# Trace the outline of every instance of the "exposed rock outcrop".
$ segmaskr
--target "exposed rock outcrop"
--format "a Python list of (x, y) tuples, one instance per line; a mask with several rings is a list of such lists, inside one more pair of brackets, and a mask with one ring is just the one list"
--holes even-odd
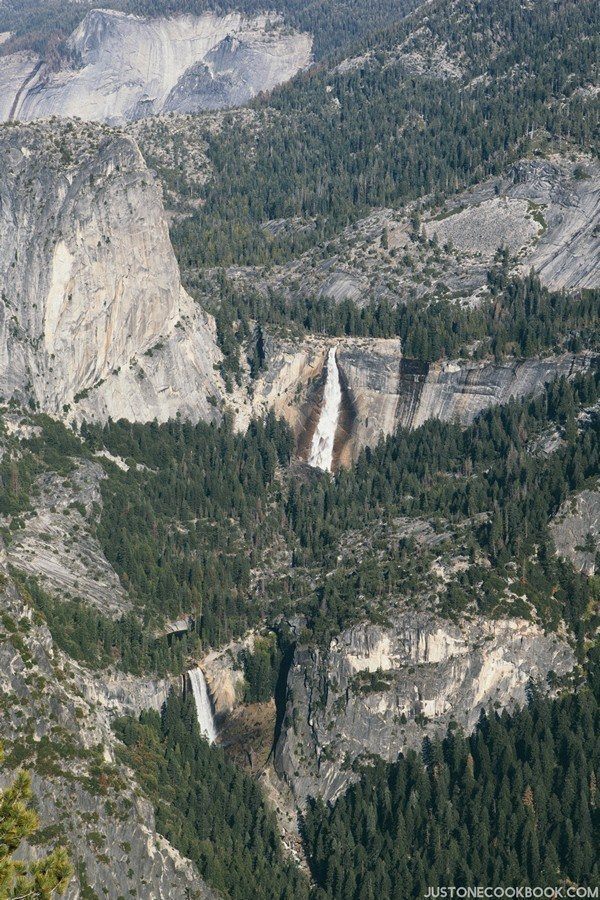
[(600, 492), (596, 490), (584, 490), (570, 498), (564, 503), (552, 524), (551, 531), (558, 554), (570, 560), (578, 571), (591, 575), (595, 574), (600, 546)]
[(240, 701), (244, 677), (244, 672), (239, 660), (242, 653), (246, 651), (252, 652), (256, 636), (254, 632), (249, 632), (244, 638), (234, 641), (223, 647), (212, 651), (205, 656), (201, 663), (215, 712), (218, 720), (230, 714)]
[(570, 164), (558, 157), (548, 161), (538, 161), (522, 164), (513, 171), (514, 185), (510, 193), (515, 198), (521, 196), (541, 208), (541, 219), (545, 225), (540, 239), (523, 264), (523, 270), (533, 267), (538, 272), (543, 283), (552, 288), (562, 289), (592, 288), (600, 286), (600, 166), (596, 160), (586, 159)]
[[(600, 286), (600, 163), (589, 156), (573, 160), (557, 155), (545, 158), (524, 159), (500, 177), (491, 179), (447, 200), (442, 210), (421, 211), (422, 229), (416, 232), (411, 221), (411, 210), (379, 209), (345, 229), (339, 236), (281, 265), (267, 268), (231, 268), (227, 274), (241, 290), (248, 284), (266, 293), (270, 289), (294, 298), (324, 298), (335, 303), (350, 300), (360, 306), (383, 300), (393, 305), (405, 303), (407, 298), (424, 296), (455, 297), (458, 301), (476, 304), (487, 291), (487, 276), (499, 246), (511, 250), (514, 274), (528, 274), (532, 266), (548, 288), (573, 290)], [(422, 231), (432, 242), (437, 235), (436, 246), (422, 240)]]
[(4, 783), (13, 779), (10, 768), (21, 764), (32, 772), (32, 782), (41, 821), (40, 844), (19, 847), (20, 854), (30, 858), (43, 853), (55, 843), (67, 843), (76, 873), (66, 893), (67, 900), (75, 900), (92, 887), (115, 899), (143, 889), (143, 896), (166, 900), (186, 897), (207, 900), (215, 895), (201, 880), (195, 867), (156, 832), (152, 805), (138, 795), (130, 772), (119, 764), (110, 721), (113, 715), (138, 714), (141, 708), (159, 708), (166, 694), (167, 684), (104, 672), (100, 678), (79, 666), (55, 648), (50, 633), (21, 598), (7, 574), (3, 559), (0, 563), (0, 605), (3, 613), (0, 628), (0, 697), (2, 701), (0, 736), (7, 754), (2, 776)]
[(107, 560), (89, 522), (97, 515), (101, 505), (100, 482), (104, 474), (98, 464), (82, 461), (67, 479), (53, 472), (41, 475), (36, 484), (35, 514), (27, 518), (23, 528), (16, 530), (7, 549), (7, 560), (16, 568), (38, 579), (43, 588), (62, 599), (72, 597), (84, 598), (86, 604), (94, 605), (102, 614), (118, 618), (131, 608), (131, 601), (127, 598), (117, 575)]
[(490, 406), (537, 392), (548, 382), (559, 376), (571, 377), (588, 369), (593, 358), (589, 355), (564, 354), (559, 356), (502, 363), (472, 364), (442, 363), (431, 366), (424, 381), (417, 408), (411, 419), (401, 423), (416, 428), (429, 418), (437, 418), (443, 421), (456, 420), (463, 424), (470, 424), (477, 414)]
[(390, 627), (367, 624), (356, 625), (334, 638), (326, 649), (298, 648), (289, 676), (286, 718), (276, 750), (276, 764), (301, 804), (310, 794), (332, 800), (358, 775), (352, 769), (352, 764), (373, 754), (391, 762), (406, 748), (420, 749), (423, 737), (443, 733), (451, 722), (472, 730), (483, 708), (510, 708), (525, 700), (527, 686), (531, 679), (544, 683), (549, 671), (561, 675), (572, 670), (575, 660), (570, 647), (553, 635), (546, 635), (538, 625), (519, 619), (491, 620), (476, 618), (456, 624), (425, 612), (409, 611), (396, 615)]
[(18, 53), (0, 58), (0, 120), (30, 121), (54, 115), (115, 124), (157, 113), (172, 111), (193, 112), (239, 105), (287, 80), (310, 63), (312, 40), (309, 35), (285, 29), (278, 14), (262, 14), (249, 18), (235, 12), (223, 15), (208, 12), (201, 16), (184, 15), (147, 19), (111, 10), (91, 10), (69, 38), (68, 47), (77, 62), (56, 72), (42, 59), (31, 53)]
[(214, 417), (221, 384), (213, 369), (220, 356), (215, 344), (214, 323), (183, 291), (163, 211), (160, 191), (132, 139), (99, 126), (49, 124), (6, 127), (0, 137), (0, 270), (3, 286), (0, 302), (0, 395), (33, 401), (50, 413), (79, 418), (167, 419), (179, 412), (191, 419)]
[(244, 422), (252, 412), (262, 414), (270, 407), (287, 419), (295, 434), (300, 455), (305, 457), (315, 427), (323, 394), (324, 370), (329, 347), (335, 342), (337, 349), (336, 357), (342, 385), (342, 404), (334, 454), (336, 465), (350, 465), (365, 446), (374, 446), (381, 438), (392, 434), (398, 427), (417, 428), (430, 418), (470, 424), (478, 413), (493, 405), (536, 392), (547, 382), (560, 375), (568, 377), (585, 370), (592, 364), (593, 357), (588, 354), (565, 354), (544, 359), (530, 359), (500, 363), (446, 362), (431, 365), (403, 357), (399, 339), (344, 338), (334, 341), (307, 339), (301, 344), (269, 340), (266, 344), (267, 367), (264, 375), (256, 381), (251, 408), (240, 406), (239, 419)]

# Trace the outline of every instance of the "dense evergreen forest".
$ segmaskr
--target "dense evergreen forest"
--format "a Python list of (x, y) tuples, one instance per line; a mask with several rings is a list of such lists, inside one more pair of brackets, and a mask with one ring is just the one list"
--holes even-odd
[[(290, 858), (260, 784), (200, 734), (193, 696), (173, 690), (162, 710), (115, 722), (120, 755), (155, 810), (157, 830), (191, 861), (218, 895), (235, 900), (416, 900), (437, 886), (600, 885), (600, 648), (600, 551), (591, 531), (585, 552), (596, 553), (596, 575), (587, 576), (556, 555), (550, 525), (565, 501), (584, 488), (598, 490), (600, 465), (600, 370), (597, 359), (573, 379), (557, 378), (534, 395), (483, 411), (469, 427), (432, 419), (413, 431), (404, 428), (363, 451), (352, 468), (329, 475), (299, 462), (291, 428), (272, 413), (237, 432), (226, 402), (215, 404), (219, 422), (86, 423), (69, 427), (12, 401), (0, 411), (0, 544), (9, 549), (37, 511), (40, 476), (58, 472), (66, 492), (79, 489), (70, 478), (82, 461), (98, 466), (101, 502), (76, 503), (67, 551), (77, 553), (81, 531), (96, 541), (131, 602), (131, 612), (113, 619), (84, 598), (52, 592), (47, 582), (9, 567), (21, 598), (50, 629), (55, 646), (84, 667), (163, 677), (183, 673), (208, 650), (256, 629), (255, 641), (234, 660), (243, 671), (235, 699), (269, 708), (265, 758), (283, 719), (288, 666), (296, 649), (320, 652), (349, 625), (370, 621), (386, 626), (398, 609), (432, 610), (453, 622), (471, 616), (532, 618), (548, 631), (569, 636), (578, 665), (564, 680), (548, 672), (552, 698), (531, 683), (524, 709), (483, 712), (472, 735), (455, 727), (394, 761), (352, 765), (355, 782), (331, 805), (311, 798), (299, 821), (307, 869)], [(556, 291), (544, 288), (535, 273), (516, 279), (508, 250), (499, 249), (479, 306), (429, 296), (399, 304), (336, 302), (290, 293), (235, 288), (223, 267), (284, 264), (312, 247), (326, 259), (331, 239), (374, 208), (391, 207), (416, 220), (411, 238), (429, 259), (439, 247), (420, 227), (419, 211), (437, 214), (451, 195), (486, 178), (500, 178), (518, 158), (556, 151), (599, 154), (600, 96), (595, 92), (600, 54), (600, 4), (595, 0), (432, 0), (421, 9), (419, 0), (274, 0), (267, 4), (292, 26), (314, 33), (317, 64), (239, 113), (200, 116), (194, 133), (211, 177), (186, 183), (185, 173), (161, 168), (160, 153), (147, 161), (181, 202), (172, 219), (172, 236), (184, 283), (214, 315), (226, 388), (242, 382), (249, 364), (249, 394), (268, 361), (267, 343), (273, 334), (400, 338), (404, 357), (426, 366), (444, 359), (509, 360), (599, 348), (600, 290)], [(0, 6), (0, 31), (12, 31), (0, 54), (26, 48), (43, 54), (58, 70), (70, 57), (66, 38), (95, 3), (58, 0), (11, 0)], [(264, 10), (263, 0), (109, 0), (108, 7), (143, 15)], [(184, 616), (190, 631), (165, 636), (166, 625)], [(408, 537), (414, 523), (431, 541)], [(40, 688), (26, 672), (28, 691)]]
[(199, 732), (193, 700), (172, 693), (161, 716), (153, 712), (143, 713), (139, 722), (129, 719), (118, 721), (116, 731), (126, 747), (124, 759), (135, 771), (142, 786), (155, 805), (157, 827), (184, 855), (193, 860), (208, 883), (232, 900), (255, 900), (260, 897), (281, 900), (309, 900), (308, 881), (292, 861), (284, 856), (274, 814), (267, 806), (257, 782), (228, 761), (223, 750), (209, 745)]
[[(597, 147), (600, 101), (579, 90), (596, 79), (600, 18), (598, 4), (592, 0), (523, 4), (517, 0), (483, 0), (465, 5), (441, 2), (427, 8), (427, 20), (421, 23), (418, 11), (409, 25), (400, 24), (354, 48), (363, 61), (347, 69), (315, 68), (254, 103), (255, 117), (245, 126), (234, 116), (216, 132), (207, 122), (205, 140), (214, 175), (200, 190), (198, 212), (173, 227), (173, 238), (183, 270), (212, 265), (281, 262), (323, 241), (375, 206), (400, 207), (412, 198), (452, 192), (466, 185), (500, 173), (513, 161), (550, 141), (587, 150)], [(394, 49), (422, 24), (422, 33), (415, 49), (427, 60), (432, 47), (445, 46), (444, 53), (459, 63), (460, 75), (455, 78), (439, 78), (434, 64), (425, 66), (426, 74), (407, 73), (401, 56)], [(297, 224), (273, 236), (262, 224), (283, 218)]]
[(483, 713), (472, 736), (451, 728), (443, 739), (425, 742), (422, 755), (411, 751), (391, 765), (379, 762), (364, 768), (360, 779), (332, 807), (313, 799), (304, 817), (302, 829), (313, 885), (283, 856), (274, 817), (267, 809), (256, 783), (229, 763), (220, 748), (210, 747), (200, 735), (192, 702), (172, 693), (161, 716), (144, 712), (138, 722), (128, 718), (117, 723), (117, 733), (125, 745), (124, 756), (155, 806), (158, 828), (176, 847), (196, 862), (204, 879), (234, 900), (257, 897), (322, 900), (407, 900), (425, 896), (428, 887), (584, 884), (591, 887), (600, 883), (600, 870), (597, 852), (600, 824), (597, 781), (600, 764), (600, 715), (597, 653), (589, 660), (589, 683), (552, 701), (530, 686), (528, 705), (514, 714)]
[[(594, 416), (579, 429), (576, 421), (580, 410), (595, 403), (600, 392), (599, 372), (570, 381), (560, 380), (539, 396), (487, 411), (469, 428), (432, 421), (413, 432), (402, 430), (374, 449), (366, 449), (352, 470), (341, 472), (334, 481), (326, 475), (300, 484), (296, 478), (276, 479), (276, 465), (290, 459), (291, 445), (289, 430), (270, 416), (265, 426), (254, 425), (245, 436), (236, 435), (227, 421), (218, 431), (213, 426), (172, 423), (155, 428), (154, 441), (148, 442), (148, 427), (123, 423), (83, 429), (88, 443), (156, 470), (132, 468), (126, 473), (114, 473), (104, 484), (104, 507), (98, 531), (106, 553), (150, 620), (160, 613), (195, 612), (202, 639), (218, 644), (257, 621), (261, 611), (250, 589), (250, 571), (266, 549), (281, 538), (295, 550), (292, 571), (277, 588), (293, 599), (294, 568), (305, 566), (326, 570), (336, 555), (340, 537), (350, 529), (399, 515), (438, 517), (456, 521), (485, 514), (481, 525), (472, 527), (473, 540), (500, 571), (519, 560), (529, 560), (548, 543), (547, 523), (571, 490), (579, 489), (598, 475), (598, 419)], [(308, 609), (315, 635), (326, 637), (359, 614), (349, 585), (338, 595), (335, 578), (319, 589)], [(590, 590), (565, 573), (566, 582), (548, 598), (540, 585), (530, 593), (544, 617), (556, 625), (562, 615), (580, 633)], [(562, 447), (549, 456), (529, 452), (532, 440), (549, 428), (557, 428), (563, 437)], [(462, 586), (453, 600), (467, 603), (478, 581)], [(539, 565), (556, 566), (544, 552), (539, 552)], [(184, 531), (172, 528), (173, 521), (188, 523)], [(544, 583), (543, 566), (534, 573)]]
[(444, 358), (472, 357), (480, 359), (493, 355), (497, 361), (511, 356), (524, 358), (550, 351), (596, 349), (599, 341), (597, 324), (600, 320), (600, 290), (584, 290), (576, 294), (564, 291), (548, 291), (533, 272), (526, 278), (509, 277), (509, 254), (503, 250), (498, 252), (497, 264), (488, 274), (489, 300), (474, 308), (460, 306), (450, 300), (425, 298), (392, 306), (384, 301), (360, 307), (349, 299), (336, 304), (322, 297), (315, 299), (283, 296), (272, 291), (264, 294), (257, 291), (236, 289), (224, 276), (217, 279), (213, 310), (215, 315), (218, 341), (225, 358), (222, 366), (225, 379), (241, 379), (240, 348), (249, 348), (250, 373), (254, 377), (259, 374), (265, 360), (264, 345), (265, 337), (273, 327), (283, 327), (289, 332), (381, 338), (400, 337), (404, 356), (424, 362), (434, 362)]
[[(81, 427), (83, 440), (46, 416), (35, 417), (41, 432), (4, 456), (0, 463), (1, 509), (12, 512), (12, 526), (3, 529), (6, 540), (35, 500), (31, 494), (35, 474), (59, 464), (68, 471), (74, 458), (104, 449), (128, 462), (127, 472), (104, 460), (107, 478), (102, 481), (103, 509), (95, 530), (105, 553), (135, 603), (135, 616), (113, 624), (76, 601), (56, 603), (31, 582), (25, 585), (62, 646), (78, 658), (100, 664), (111, 659), (130, 671), (182, 669), (187, 646), (171, 648), (147, 637), (162, 620), (185, 614), (195, 618), (195, 632), (185, 640), (218, 646), (254, 625), (289, 611), (304, 612), (311, 639), (324, 642), (352, 621), (384, 613), (389, 597), (418, 595), (428, 562), (405, 545), (389, 547), (385, 567), (372, 556), (341, 567), (336, 564), (341, 537), (400, 516), (421, 517), (453, 527), (469, 521), (466, 547), (474, 564), (448, 584), (441, 601), (443, 614), (453, 616), (473, 607), (493, 616), (507, 611), (505, 592), (519, 572), (519, 591), (549, 627), (556, 628), (563, 618), (576, 634), (580, 648), (594, 623), (592, 599), (599, 586), (555, 559), (547, 525), (571, 491), (596, 483), (599, 462), (598, 417), (592, 410), (600, 394), (600, 372), (593, 371), (570, 382), (561, 378), (537, 396), (486, 411), (467, 429), (433, 420), (412, 432), (403, 429), (374, 448), (365, 450), (351, 471), (299, 480), (289, 468), (293, 445), (288, 427), (270, 415), (264, 423), (254, 422), (245, 434), (235, 433), (228, 418), (221, 426), (173, 421), (161, 426), (121, 422)], [(553, 453), (531, 452), (537, 441), (549, 435), (560, 438)], [(272, 568), (271, 554), (282, 546), (291, 552), (291, 564)], [(269, 576), (257, 581), (252, 573), (265, 566)], [(529, 614), (524, 603), (518, 614)]]
[(430, 886), (556, 886), (566, 883), (593, 887), (600, 884), (598, 779), (600, 763), (600, 715), (597, 674), (591, 678), (595, 691), (587, 687), (553, 701), (532, 692), (528, 706), (511, 717), (508, 713), (483, 715), (474, 733), (468, 737), (455, 729), (442, 740), (425, 744), (423, 758), (412, 751), (393, 765), (377, 763), (331, 808), (314, 801), (305, 820), (305, 838), (316, 885), (314, 899), (367, 900), (400, 900), (425, 896)]

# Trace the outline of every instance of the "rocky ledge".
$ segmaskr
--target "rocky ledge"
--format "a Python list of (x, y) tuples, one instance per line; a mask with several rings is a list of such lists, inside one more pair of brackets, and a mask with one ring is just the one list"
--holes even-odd
[(336, 357), (342, 385), (342, 405), (335, 441), (336, 464), (351, 465), (365, 446), (375, 446), (381, 438), (393, 434), (398, 427), (415, 428), (432, 418), (469, 425), (485, 408), (540, 391), (546, 383), (559, 376), (571, 377), (591, 367), (595, 357), (588, 353), (559, 355), (501, 362), (448, 361), (430, 364), (403, 357), (400, 339), (351, 338), (333, 339), (307, 338), (301, 343), (269, 338), (266, 344), (267, 369), (255, 383), (251, 404), (238, 401), (238, 422), (245, 425), (251, 415), (263, 415), (270, 406), (288, 421), (296, 437), (299, 455), (305, 454), (317, 421), (323, 394), (326, 358), (331, 346), (336, 345)]
[(3, 784), (12, 781), (14, 769), (22, 766), (30, 771), (41, 823), (35, 844), (24, 844), (18, 849), (22, 857), (35, 858), (57, 843), (68, 845), (75, 872), (66, 894), (67, 900), (93, 895), (92, 884), (114, 899), (135, 894), (165, 900), (182, 897), (207, 900), (215, 895), (201, 880), (195, 867), (157, 833), (151, 804), (142, 798), (130, 772), (118, 760), (117, 743), (109, 723), (115, 715), (138, 714), (142, 708), (160, 708), (169, 685), (115, 673), (98, 676), (75, 663), (56, 648), (46, 626), (22, 598), (7, 572), (5, 556), (0, 550), (0, 710), (0, 738), (7, 754), (2, 773)]
[(375, 755), (391, 762), (406, 748), (420, 749), (424, 737), (443, 734), (449, 726), (472, 730), (483, 709), (511, 708), (525, 701), (527, 686), (532, 680), (547, 688), (548, 674), (565, 675), (576, 663), (570, 645), (531, 622), (517, 618), (492, 620), (479, 617), (455, 623), (423, 611), (408, 610), (395, 616), (389, 627), (363, 623), (348, 629), (332, 640), (326, 649), (298, 647), (288, 678), (286, 716), (276, 751), (276, 767), (290, 785), (299, 804), (312, 794), (333, 801), (357, 775), (355, 765)]

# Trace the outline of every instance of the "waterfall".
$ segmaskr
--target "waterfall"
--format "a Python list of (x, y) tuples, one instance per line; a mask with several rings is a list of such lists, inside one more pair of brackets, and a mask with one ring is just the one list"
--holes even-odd
[(216, 738), (216, 729), (208, 690), (204, 674), (201, 668), (196, 668), (188, 672), (190, 682), (195, 702), (198, 721), (201, 733), (208, 739), (208, 742), (212, 744)]
[(327, 370), (322, 409), (312, 441), (307, 461), (309, 465), (327, 471), (332, 471), (334, 441), (337, 427), (342, 396), (339, 372), (336, 359), (336, 348), (332, 347), (329, 351), (327, 362)]

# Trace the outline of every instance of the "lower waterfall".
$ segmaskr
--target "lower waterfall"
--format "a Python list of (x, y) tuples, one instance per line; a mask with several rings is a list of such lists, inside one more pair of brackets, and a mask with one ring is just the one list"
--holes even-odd
[(322, 408), (320, 414), (316, 429), (312, 439), (307, 461), (309, 465), (327, 471), (332, 471), (334, 442), (338, 421), (342, 396), (340, 378), (336, 358), (336, 348), (332, 347), (328, 353), (326, 378)]
[(195, 702), (197, 717), (201, 733), (207, 738), (210, 745), (215, 741), (217, 734), (208, 690), (204, 674), (201, 668), (196, 668), (188, 672), (190, 682)]

